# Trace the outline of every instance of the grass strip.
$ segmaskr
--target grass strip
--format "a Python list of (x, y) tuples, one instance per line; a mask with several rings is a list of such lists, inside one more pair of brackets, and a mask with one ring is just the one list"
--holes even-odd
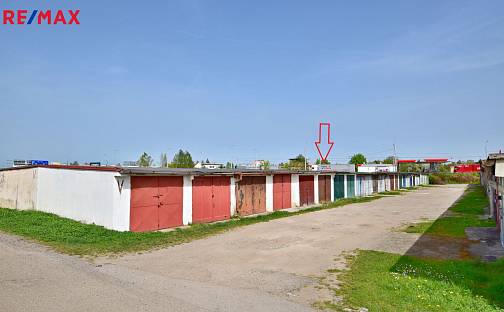
[(357, 308), (364, 307), (374, 311), (503, 311), (504, 303), (504, 259), (491, 263), (487, 263), (465, 260), (433, 260), (374, 251), (358, 251), (357, 255), (349, 258), (349, 270), (345, 270), (340, 273), (336, 272), (338, 280), (342, 282), (341, 287), (335, 291), (337, 296), (343, 296), (343, 302), (339, 304), (329, 302), (323, 303), (327, 309), (341, 310), (345, 307)]
[(471, 185), (457, 202), (448, 209), (448, 213), (434, 221), (428, 221), (411, 224), (401, 230), (410, 233), (422, 233), (434, 235), (454, 237), (462, 238), (466, 236), (464, 231), (468, 227), (496, 227), (495, 221), (490, 219), (481, 219), (480, 216), (484, 214), (484, 210), (488, 205), (488, 200), (482, 187), (478, 185)]
[(130, 252), (136, 252), (175, 245), (206, 237), (227, 231), (239, 227), (286, 217), (308, 213), (321, 210), (339, 207), (350, 204), (368, 202), (382, 197), (380, 196), (372, 196), (370, 197), (348, 198), (293, 212), (279, 211), (268, 214), (250, 217), (238, 218), (233, 218), (229, 221), (205, 224), (196, 224), (166, 232), (144, 232), (140, 233), (115, 231), (91, 224), (85, 224), (69, 219), (60, 217), (54, 214), (30, 210), (23, 211), (4, 208), (0, 208), (0, 231), (19, 235), (42, 243), (53, 248), (58, 251), (73, 255), (92, 256)]

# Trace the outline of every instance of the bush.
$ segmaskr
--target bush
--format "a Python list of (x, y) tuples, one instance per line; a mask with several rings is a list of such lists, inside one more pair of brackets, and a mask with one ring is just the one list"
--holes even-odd
[(433, 173), (429, 175), (429, 183), (432, 184), (442, 185), (447, 184), (479, 184), (480, 180), (479, 173)]

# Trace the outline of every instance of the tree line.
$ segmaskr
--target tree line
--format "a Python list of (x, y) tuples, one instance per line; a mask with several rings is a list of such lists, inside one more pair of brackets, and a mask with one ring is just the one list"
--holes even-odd
[[(190, 153), (181, 149), (174, 155), (172, 162), (168, 163), (167, 153), (161, 153), (159, 165), (160, 167), (175, 168), (194, 168), (195, 164)], [(141, 167), (152, 167), (154, 164), (154, 158), (145, 152), (138, 158), (137, 165)]]

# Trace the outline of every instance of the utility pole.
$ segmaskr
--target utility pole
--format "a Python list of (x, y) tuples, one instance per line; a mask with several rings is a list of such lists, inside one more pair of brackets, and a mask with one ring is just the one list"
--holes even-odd
[(400, 187), (400, 171), (399, 164), (397, 156), (396, 146), (394, 142), (393, 146), (394, 152), (394, 157), (396, 166), (397, 178), (397, 188), (399, 191)]
[(398, 171), (398, 162), (396, 148), (395, 142), (393, 145), (394, 153), (394, 163), (396, 166), (396, 171)]
[(485, 143), (485, 157), (488, 158), (488, 151), (487, 147), (488, 143), (488, 140), (486, 140)]
[(307, 168), (307, 163), (306, 150), (306, 146), (305, 144), (304, 151), (304, 156), (303, 154), (304, 158), (304, 169), (306, 172)]

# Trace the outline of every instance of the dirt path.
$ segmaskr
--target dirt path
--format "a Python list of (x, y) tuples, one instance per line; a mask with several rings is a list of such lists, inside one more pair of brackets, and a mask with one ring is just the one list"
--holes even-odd
[(29, 310), (44, 311), (59, 311), (71, 309), (76, 311), (107, 310), (137, 311), (141, 310), (158, 311), (310, 311), (312, 302), (328, 295), (317, 289), (318, 277), (326, 275), (327, 269), (337, 266), (343, 260), (335, 260), (343, 252), (358, 248), (400, 252), (404, 252), (413, 245), (418, 236), (390, 231), (395, 227), (424, 218), (433, 219), (442, 214), (463, 192), (465, 186), (444, 186), (423, 189), (400, 196), (390, 197), (367, 203), (355, 204), (333, 209), (310, 213), (253, 225), (222, 234), (186, 244), (142, 254), (133, 254), (114, 259), (110, 258), (99, 258), (91, 265), (80, 259), (52, 253), (37, 245), (31, 244), (9, 236), (0, 235), (0, 310), (13, 311)]

